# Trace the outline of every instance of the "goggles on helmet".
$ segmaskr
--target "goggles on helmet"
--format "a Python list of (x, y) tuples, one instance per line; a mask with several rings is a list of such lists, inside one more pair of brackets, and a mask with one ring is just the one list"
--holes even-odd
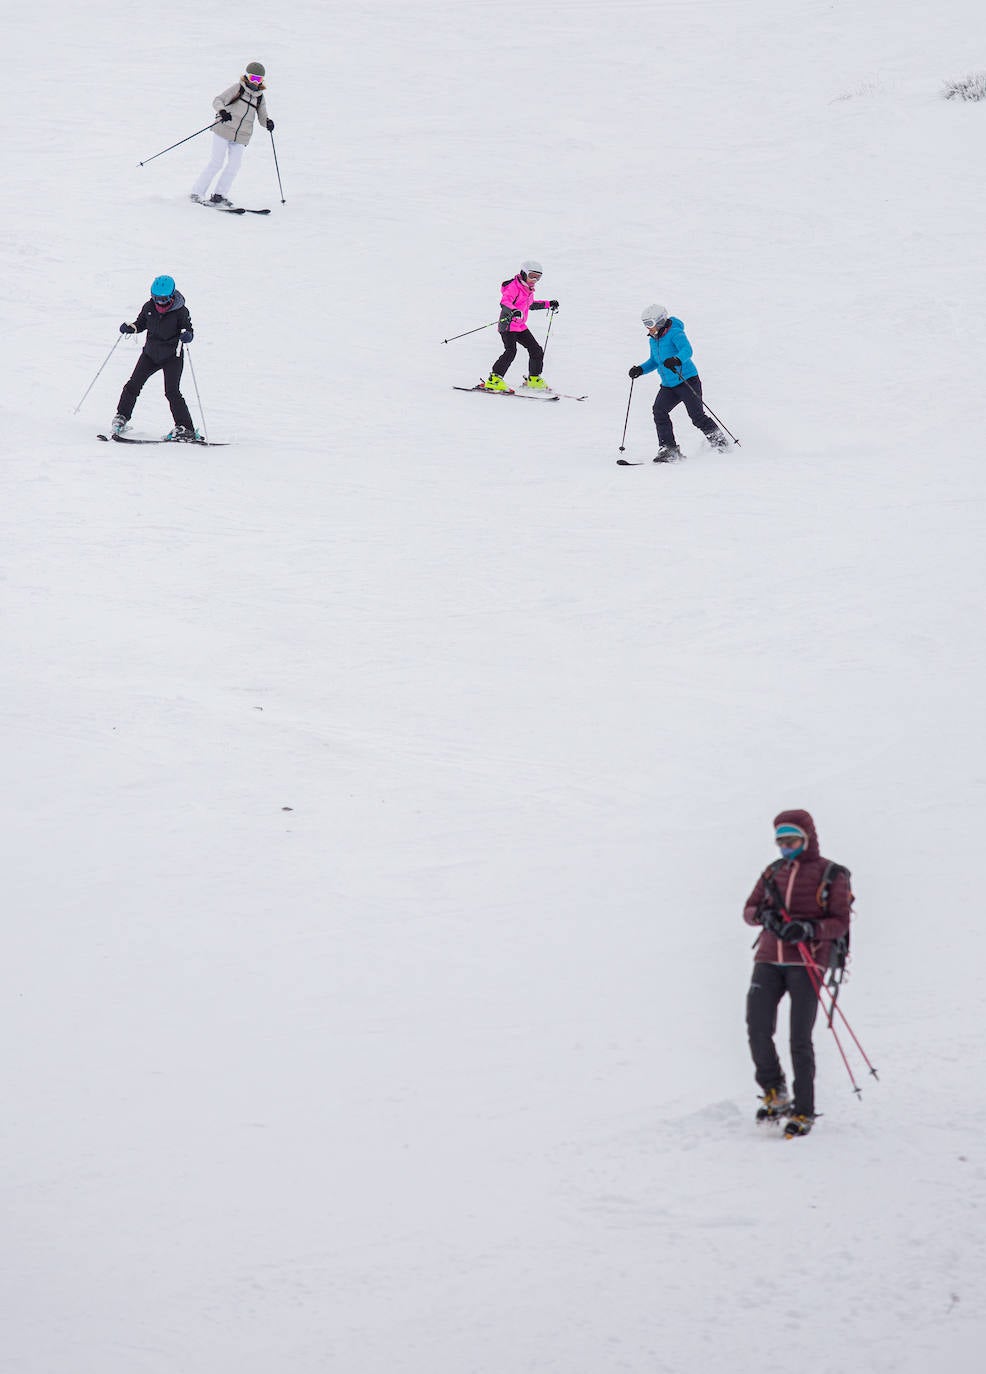
[(261, 85), (264, 79), (263, 76), (256, 74), (246, 73), (246, 80), (252, 85)]
[(165, 307), (170, 305), (174, 299), (173, 294), (168, 296), (152, 296), (152, 300), (155, 305), (161, 307)]

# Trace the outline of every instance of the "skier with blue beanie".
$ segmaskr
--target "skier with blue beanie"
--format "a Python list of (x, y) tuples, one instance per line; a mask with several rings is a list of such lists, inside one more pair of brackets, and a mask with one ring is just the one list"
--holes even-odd
[(702, 399), (702, 385), (693, 359), (693, 351), (680, 319), (670, 316), (665, 306), (655, 304), (647, 307), (641, 312), (641, 319), (649, 336), (650, 356), (645, 363), (631, 367), (628, 374), (632, 380), (657, 370), (662, 385), (652, 406), (660, 449), (654, 462), (671, 462), (684, 456), (676, 443), (670, 412), (682, 401), (693, 424), (704, 433), (714, 448), (726, 448), (729, 440), (705, 411)]
[(157, 371), (163, 371), (165, 393), (175, 424), (174, 429), (165, 437), (170, 440), (194, 441), (200, 438), (194, 426), (188, 406), (179, 388), (184, 363), (183, 348), (193, 342), (194, 334), (191, 318), (183, 296), (177, 289), (174, 278), (169, 275), (159, 275), (152, 281), (149, 298), (142, 307), (133, 323), (122, 323), (119, 328), (122, 336), (146, 332), (147, 338), (133, 373), (123, 388), (111, 428), (114, 435), (122, 435), (128, 427), (138, 397), (147, 380)]

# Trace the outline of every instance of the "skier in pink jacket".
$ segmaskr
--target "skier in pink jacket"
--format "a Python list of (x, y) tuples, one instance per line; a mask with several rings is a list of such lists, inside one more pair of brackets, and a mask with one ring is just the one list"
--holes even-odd
[(510, 391), (504, 379), (507, 371), (515, 358), (518, 344), (522, 344), (529, 354), (529, 373), (522, 384), (529, 389), (548, 390), (547, 385), (541, 375), (543, 363), (543, 349), (526, 325), (529, 310), (558, 310), (559, 300), (534, 300), (534, 290), (543, 273), (541, 263), (527, 259), (516, 276), (502, 283), (501, 312), (498, 327), (504, 343), (503, 352), (493, 365), (490, 376), (483, 384), (486, 390)]

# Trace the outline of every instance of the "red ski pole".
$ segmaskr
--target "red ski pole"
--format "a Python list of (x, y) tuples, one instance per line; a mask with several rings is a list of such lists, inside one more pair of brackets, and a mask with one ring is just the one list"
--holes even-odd
[[(828, 1012), (822, 996), (822, 988), (819, 978), (818, 967), (810, 957), (804, 946), (799, 944), (798, 947), (802, 954), (807, 972), (817, 999), (823, 1011)], [(851, 1082), (852, 1088), (857, 1097), (862, 1097), (861, 1089), (856, 1081), (844, 1048), (830, 1018), (827, 1023), (832, 1034)]]
[[(824, 988), (822, 969), (812, 957), (805, 944), (798, 944), (798, 948), (807, 969), (820, 1004), (827, 1017), (828, 1028), (831, 1030), (845, 1062), (845, 1056), (833, 1023), (833, 1014), (838, 1013), (846, 1029), (867, 1067), (871, 1076), (879, 1080), (877, 1071), (871, 1062), (837, 1000), (829, 993), (830, 1003), (827, 1008), (822, 996), (822, 990), (829, 991)], [(860, 1092), (853, 1078), (854, 1091)]]

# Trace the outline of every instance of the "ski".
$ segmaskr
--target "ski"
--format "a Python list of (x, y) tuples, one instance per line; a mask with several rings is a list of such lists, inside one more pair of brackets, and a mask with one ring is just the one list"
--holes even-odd
[(112, 441), (114, 442), (133, 445), (184, 444), (191, 446), (230, 446), (225, 442), (209, 441), (201, 439), (185, 440), (151, 439), (135, 438), (114, 434), (109, 436), (99, 433), (96, 437), (100, 440), (106, 442)]
[(554, 388), (535, 389), (527, 388), (522, 386), (521, 390), (527, 394), (533, 394), (539, 390), (543, 394), (557, 396), (562, 399), (571, 399), (577, 401), (584, 401), (588, 398), (588, 394), (580, 395), (575, 395), (557, 392)]
[(496, 396), (540, 400), (547, 402), (561, 400), (560, 394), (546, 394), (538, 392), (520, 392), (509, 389), (504, 391), (495, 391), (482, 385), (471, 387), (464, 387), (456, 386), (452, 388), (459, 391), (484, 393)]
[[(688, 456), (682, 453), (674, 459), (653, 459), (652, 462), (659, 465), (668, 465), (682, 461)], [(636, 461), (620, 458), (616, 460), (618, 465), (627, 466), (637, 466), (648, 465), (643, 461)]]
[(222, 211), (222, 212), (237, 215), (241, 215), (248, 213), (259, 215), (268, 215), (271, 213), (270, 208), (254, 209), (246, 207), (242, 207), (215, 205), (208, 201), (200, 200), (196, 202), (204, 207)]

